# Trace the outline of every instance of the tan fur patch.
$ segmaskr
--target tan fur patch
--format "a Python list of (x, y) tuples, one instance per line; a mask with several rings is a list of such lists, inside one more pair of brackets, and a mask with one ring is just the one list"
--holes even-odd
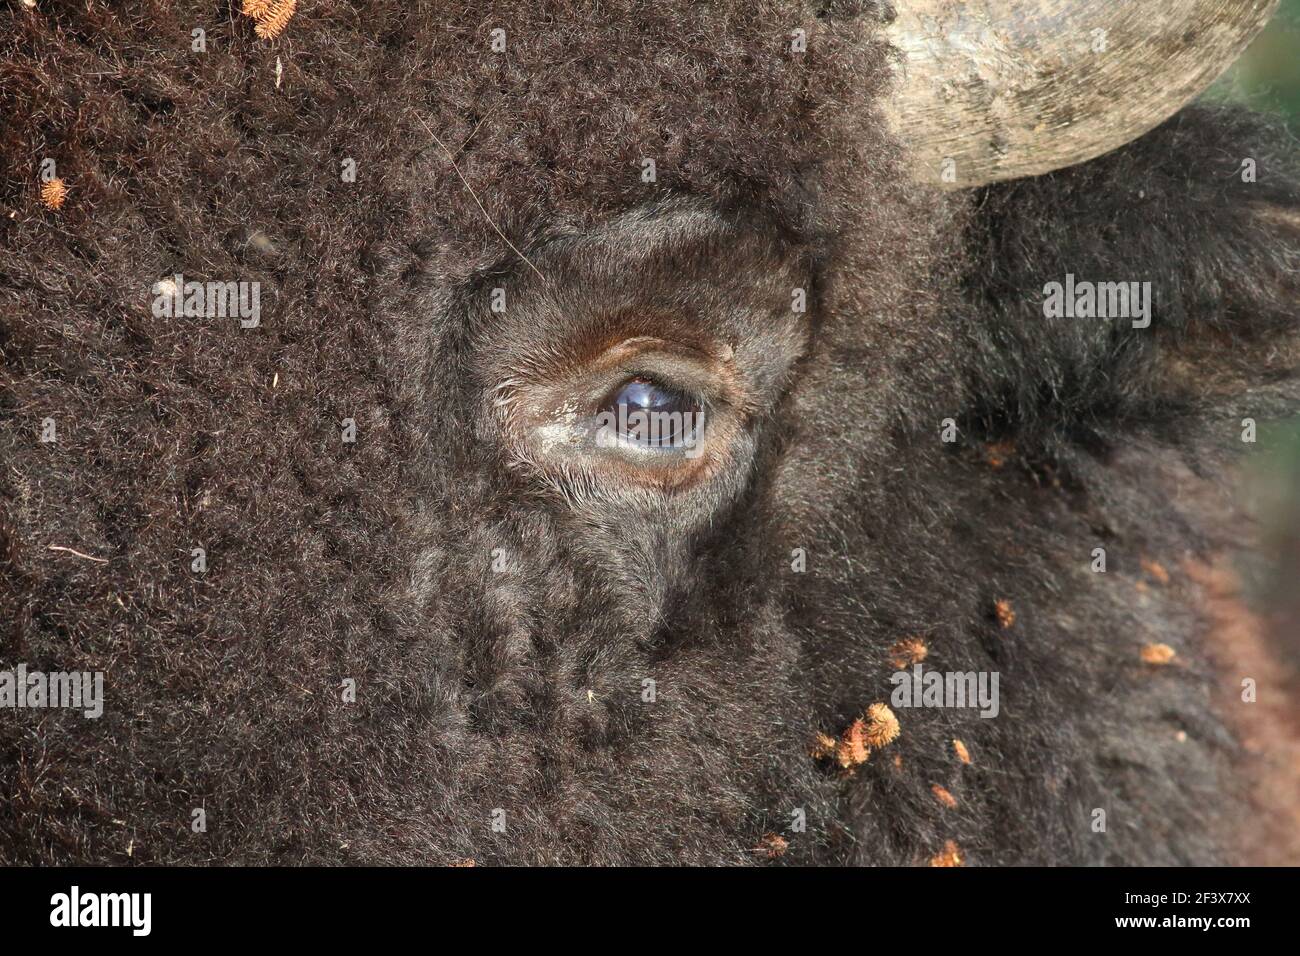
[[(1183, 569), (1199, 590), (1203, 609), (1211, 623), (1207, 641), (1221, 678), (1217, 683), (1217, 708), (1239, 735), (1244, 747), (1242, 789), (1255, 812), (1239, 819), (1234, 842), (1242, 848), (1244, 862), (1260, 865), (1300, 865), (1300, 719), (1295, 702), (1300, 698), (1300, 675), (1295, 666), (1280, 658), (1269, 640), (1265, 621), (1252, 611), (1242, 598), (1240, 581), (1223, 558), (1211, 564), (1195, 560), (1184, 561)], [(1254, 679), (1258, 698), (1252, 704), (1242, 700), (1242, 680)]]

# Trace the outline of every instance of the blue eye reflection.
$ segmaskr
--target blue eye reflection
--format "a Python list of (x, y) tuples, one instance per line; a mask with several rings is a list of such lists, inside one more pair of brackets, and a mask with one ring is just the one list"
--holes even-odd
[(659, 448), (673, 448), (690, 447), (701, 431), (702, 411), (699, 403), (681, 391), (638, 376), (625, 383), (611, 398), (601, 414), (622, 439), (647, 446)]
[(636, 378), (625, 384), (615, 399), (615, 404), (628, 406), (629, 410), (640, 409), (659, 411), (687, 411), (693, 409), (694, 405), (680, 393), (642, 378)]

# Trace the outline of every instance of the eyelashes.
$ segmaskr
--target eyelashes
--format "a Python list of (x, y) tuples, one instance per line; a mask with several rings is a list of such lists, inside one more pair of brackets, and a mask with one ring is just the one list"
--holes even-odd
[(728, 353), (721, 357), (698, 347), (657, 337), (642, 336), (617, 341), (595, 354), (584, 354), (576, 347), (552, 353), (549, 360), (503, 367), (499, 384), (485, 395), (508, 443), (506, 460), (512, 468), (526, 469), (553, 484), (598, 488), (617, 493), (646, 489), (672, 491), (697, 484), (723, 472), (739, 455), (749, 406)]

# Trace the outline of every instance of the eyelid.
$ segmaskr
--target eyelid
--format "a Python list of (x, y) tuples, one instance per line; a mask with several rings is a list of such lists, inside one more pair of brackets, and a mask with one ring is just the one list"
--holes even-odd
[(730, 363), (732, 353), (729, 347), (725, 349), (726, 360), (720, 360), (695, 348), (656, 338), (643, 336), (626, 340), (607, 350), (586, 366), (583, 373), (591, 376), (591, 381), (608, 381), (610, 389), (639, 376), (658, 382), (665, 386), (682, 392), (706, 407), (728, 405), (743, 409), (748, 405), (748, 392), (741, 387)]
[[(697, 347), (650, 336), (640, 336), (619, 341), (583, 363), (552, 356), (551, 367), (532, 367), (499, 386), (492, 402), (516, 453), (514, 460), (554, 474), (571, 475), (577, 470), (608, 477), (619, 486), (637, 485), (658, 487), (667, 490), (692, 484), (717, 472), (729, 459), (751, 401), (736, 372), (729, 347), (708, 354)], [(604, 399), (614, 389), (639, 376), (658, 381), (693, 397), (705, 414), (699, 453), (688, 456), (666, 451), (644, 455), (619, 447), (596, 447), (594, 441), (596, 421)]]

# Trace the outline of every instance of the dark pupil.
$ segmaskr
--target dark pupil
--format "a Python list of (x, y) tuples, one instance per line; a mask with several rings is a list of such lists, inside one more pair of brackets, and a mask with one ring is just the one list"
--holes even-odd
[(637, 377), (625, 384), (614, 399), (614, 409), (619, 415), (620, 428), (627, 438), (654, 446), (670, 446), (678, 444), (697, 426), (700, 410), (698, 405), (687, 396), (677, 390)]

